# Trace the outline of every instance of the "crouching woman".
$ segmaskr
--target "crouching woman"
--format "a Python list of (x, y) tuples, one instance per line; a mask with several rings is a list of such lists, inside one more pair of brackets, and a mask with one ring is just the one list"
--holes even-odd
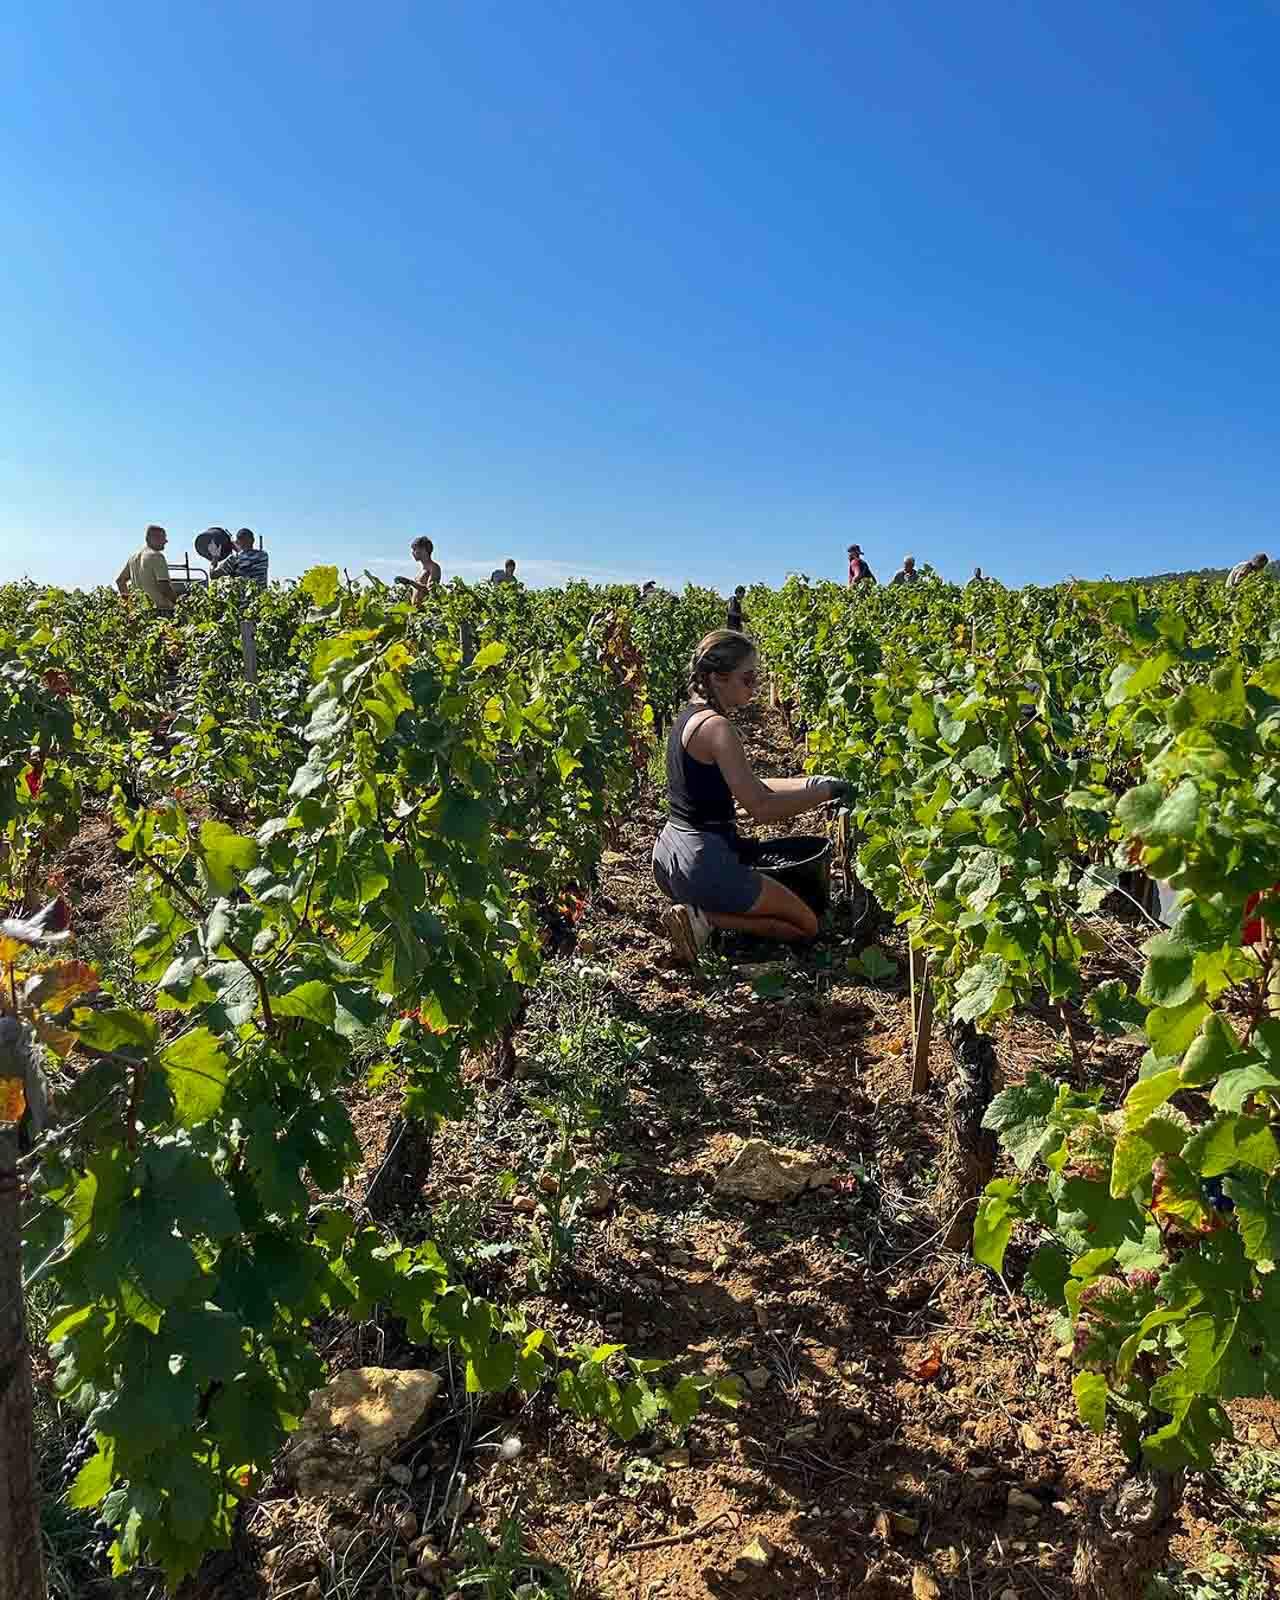
[(753, 846), (739, 837), (735, 820), (735, 800), (755, 823), (771, 823), (794, 817), (847, 794), (849, 785), (832, 777), (759, 778), (753, 771), (730, 715), (752, 700), (758, 679), (758, 657), (753, 640), (727, 628), (707, 635), (696, 648), (690, 666), (690, 700), (671, 725), (665, 754), (670, 815), (653, 850), (653, 873), (658, 886), (673, 903), (662, 919), (678, 958), (693, 962), (712, 927), (741, 931), (782, 941), (812, 940), (819, 928), (813, 911), (796, 893), (751, 866)]

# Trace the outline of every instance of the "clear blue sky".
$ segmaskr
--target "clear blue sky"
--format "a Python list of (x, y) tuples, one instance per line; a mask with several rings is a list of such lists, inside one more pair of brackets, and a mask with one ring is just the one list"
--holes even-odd
[(858, 539), (884, 577), (907, 549), (954, 577), (978, 564), (1012, 582), (1195, 566), (1280, 548), (1280, 9), (1274, 1), (847, 0), (845, 4), (744, 0), (450, 0), (371, 4), (3, 0), (0, 249), (0, 577), (109, 581), (149, 520), (165, 522), (178, 549), (209, 522), (264, 531), (279, 576), (321, 560), (392, 573), (413, 534), (431, 533), (446, 573), (485, 574), (510, 553), (534, 580), (574, 573), (719, 583), (843, 572), (844, 545)]

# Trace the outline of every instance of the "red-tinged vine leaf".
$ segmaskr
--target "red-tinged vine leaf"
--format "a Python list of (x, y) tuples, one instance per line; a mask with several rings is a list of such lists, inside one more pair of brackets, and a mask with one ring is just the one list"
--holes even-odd
[[(50, 902), (30, 918), (7, 918), (0, 921), (0, 935), (21, 945), (50, 944), (70, 938), (71, 910), (66, 900), (60, 897)], [(4, 954), (4, 959), (11, 960), (11, 956)]]
[(445, 1015), (437, 996), (431, 995), (424, 1000), (416, 1014), (416, 1020), (429, 1032), (438, 1036), (446, 1034), (452, 1026)]
[(29, 796), (34, 799), (38, 797), (43, 786), (44, 764), (43, 759), (35, 759), (30, 762), (24, 774), (24, 780)]
[(46, 689), (52, 694), (61, 698), (67, 698), (72, 693), (72, 681), (65, 672), (55, 669), (49, 669), (44, 673), (42, 681)]
[(83, 961), (68, 961), (32, 974), (24, 987), (23, 997), (27, 1005), (59, 1011), (79, 996), (94, 992), (99, 988), (99, 975), (96, 968)]
[(939, 1349), (935, 1345), (930, 1353), (915, 1369), (915, 1377), (921, 1381), (931, 1381), (937, 1378), (942, 1368), (942, 1361)]
[(47, 1017), (37, 1012), (31, 1015), (30, 1020), (33, 1029), (42, 1042), (60, 1058), (66, 1058), (77, 1043), (77, 1035), (55, 1024)]
[(1223, 1226), (1220, 1214), (1206, 1205), (1199, 1178), (1179, 1156), (1162, 1156), (1154, 1164), (1151, 1208), (1160, 1224), (1169, 1223), (1190, 1234), (1209, 1234)]
[(586, 914), (587, 902), (584, 895), (569, 892), (564, 895), (559, 906), (560, 913), (573, 925), (578, 924)]
[(0, 1123), (9, 1124), (18, 1122), (24, 1113), (27, 1104), (24, 1085), (21, 1077), (0, 1077)]

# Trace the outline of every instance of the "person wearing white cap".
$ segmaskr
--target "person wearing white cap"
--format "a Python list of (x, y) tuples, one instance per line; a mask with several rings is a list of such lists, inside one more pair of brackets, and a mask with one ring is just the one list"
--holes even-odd
[(1231, 570), (1227, 579), (1227, 588), (1234, 588), (1250, 575), (1264, 571), (1269, 562), (1266, 553), (1259, 553), (1235, 565)]
[(915, 559), (913, 555), (905, 555), (902, 566), (890, 581), (890, 586), (913, 583), (919, 581), (920, 575), (915, 566)]

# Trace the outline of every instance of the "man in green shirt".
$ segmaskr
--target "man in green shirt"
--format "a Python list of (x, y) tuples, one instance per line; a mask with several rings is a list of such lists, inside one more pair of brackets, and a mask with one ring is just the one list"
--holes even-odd
[(914, 556), (908, 555), (903, 558), (903, 564), (890, 581), (890, 586), (909, 584), (919, 581), (920, 575), (916, 568)]
[(167, 540), (166, 530), (158, 525), (149, 525), (146, 531), (144, 546), (129, 557), (116, 580), (116, 586), (120, 594), (127, 598), (131, 587), (144, 593), (158, 612), (171, 613), (176, 601), (176, 594), (169, 577), (168, 565), (163, 553)]

